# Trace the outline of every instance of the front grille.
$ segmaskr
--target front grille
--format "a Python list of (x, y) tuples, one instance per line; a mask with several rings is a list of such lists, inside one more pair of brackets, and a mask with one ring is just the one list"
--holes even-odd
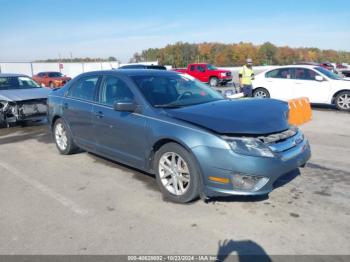
[(269, 135), (267, 136), (261, 136), (257, 137), (259, 140), (266, 144), (268, 144), (282, 142), (294, 136), (298, 133), (298, 130), (296, 128), (292, 128), (283, 132)]

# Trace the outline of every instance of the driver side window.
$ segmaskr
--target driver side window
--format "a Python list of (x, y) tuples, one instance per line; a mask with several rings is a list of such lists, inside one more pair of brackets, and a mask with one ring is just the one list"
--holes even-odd
[(109, 106), (113, 106), (116, 101), (121, 102), (125, 102), (134, 100), (134, 96), (125, 82), (118, 78), (113, 76), (107, 76), (103, 82), (103, 83), (100, 90), (99, 97), (99, 103), (104, 104)]
[(295, 72), (296, 78), (296, 79), (301, 80), (315, 80), (315, 77), (319, 75), (318, 74), (312, 70), (303, 68), (296, 68)]

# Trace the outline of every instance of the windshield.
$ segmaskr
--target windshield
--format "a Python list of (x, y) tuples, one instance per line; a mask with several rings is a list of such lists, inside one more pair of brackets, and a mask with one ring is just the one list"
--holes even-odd
[(38, 84), (30, 78), (28, 77), (23, 77), (25, 76), (21, 77), (0, 77), (0, 90), (5, 90), (22, 89), (41, 88), (39, 84)]
[(207, 65), (208, 70), (217, 70), (217, 67), (214, 66), (210, 64)]
[(144, 96), (152, 106), (162, 108), (172, 108), (190, 106), (192, 105), (206, 103), (223, 99), (222, 95), (208, 86), (187, 76), (181, 75), (157, 76), (148, 76), (132, 76), (132, 78)]
[(326, 69), (321, 67), (317, 67), (314, 69), (328, 77), (329, 78), (335, 80), (342, 80), (342, 78), (341, 77)]
[(63, 77), (63, 74), (59, 72), (52, 72), (48, 73), (48, 76), (51, 77), (55, 77), (60, 78), (58, 77)]

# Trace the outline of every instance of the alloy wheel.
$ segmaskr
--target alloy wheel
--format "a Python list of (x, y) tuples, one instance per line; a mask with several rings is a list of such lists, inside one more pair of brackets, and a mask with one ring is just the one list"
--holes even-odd
[(55, 128), (55, 139), (58, 146), (62, 151), (66, 150), (68, 144), (68, 140), (66, 130), (63, 124), (62, 123), (58, 123)]
[(179, 196), (184, 195), (190, 187), (190, 173), (188, 165), (184, 159), (179, 155), (173, 152), (168, 152), (163, 154), (159, 162), (159, 171), (160, 179), (162, 184), (166, 189), (169, 193)]
[(346, 93), (345, 93), (341, 95), (340, 95), (337, 100), (337, 103), (340, 108), (345, 110), (349, 110), (350, 108), (350, 94)]
[(216, 87), (218, 84), (218, 80), (215, 78), (211, 78), (209, 83), (211, 87)]
[(267, 96), (266, 92), (263, 91), (263, 90), (259, 90), (255, 93), (255, 97), (260, 98), (267, 98)]

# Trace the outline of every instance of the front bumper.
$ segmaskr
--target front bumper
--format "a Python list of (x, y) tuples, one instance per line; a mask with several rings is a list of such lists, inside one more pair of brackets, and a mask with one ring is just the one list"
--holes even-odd
[(1, 126), (13, 123), (22, 122), (47, 120), (47, 108), (46, 99), (38, 99), (36, 100), (30, 100), (13, 102), (9, 102), (3, 101), (0, 110), (0, 124)]
[(227, 83), (232, 81), (232, 77), (228, 77), (226, 78), (221, 78), (219, 79), (219, 83)]
[[(216, 196), (239, 195), (263, 195), (267, 194), (273, 190), (274, 184), (280, 177), (306, 164), (311, 156), (311, 150), (308, 140), (304, 139), (301, 143), (290, 149), (284, 152), (276, 154), (275, 158), (261, 157), (257, 157), (237, 154), (231, 150), (220, 149), (203, 146), (195, 147), (192, 150), (198, 161), (200, 166), (203, 180), (203, 192), (207, 197)], [(261, 188), (250, 190), (242, 190), (233, 186), (233, 176), (239, 174), (243, 174), (246, 176), (256, 176), (269, 179)], [(212, 181), (208, 178), (213, 176), (225, 179), (231, 182), (225, 184)]]

